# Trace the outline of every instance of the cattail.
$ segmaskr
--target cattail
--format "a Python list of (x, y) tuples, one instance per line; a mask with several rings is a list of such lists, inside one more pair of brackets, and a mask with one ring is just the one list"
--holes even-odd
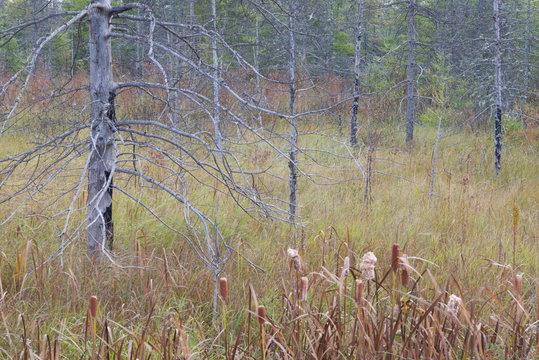
[(362, 274), (363, 277), (368, 280), (371, 280), (375, 278), (375, 271), (374, 271), (376, 263), (377, 263), (377, 259), (373, 252), (367, 252), (362, 258), (360, 266), (360, 270)]
[(350, 259), (347, 255), (344, 260), (343, 268), (342, 273), (342, 277), (347, 277), (349, 275), (350, 263)]
[(517, 298), (519, 298), (521, 293), (522, 285), (522, 281), (523, 273), (519, 274), (516, 274), (514, 277), (513, 285), (513, 289)]
[(410, 280), (410, 270), (407, 268), (403, 268), (401, 274), (401, 283), (403, 287), (408, 287)]
[(309, 281), (307, 277), (302, 277), (301, 280), (300, 287), (300, 291), (301, 301), (305, 301), (307, 300), (307, 296), (308, 286)]
[(398, 269), (399, 261), (399, 256), (400, 252), (399, 248), (399, 244), (395, 243), (392, 247), (392, 251), (391, 266), (394, 273), (396, 273)]
[(515, 231), (517, 227), (518, 229), (520, 215), (518, 206), (514, 204), (513, 209), (513, 215), (512, 222), (513, 228)]
[(96, 318), (97, 314), (98, 301), (96, 296), (90, 296), (89, 301), (89, 308), (90, 314), (92, 318)]
[(219, 280), (219, 285), (220, 295), (223, 300), (226, 304), (227, 301), (228, 295), (228, 285), (227, 278), (225, 277), (221, 277)]
[(302, 266), (301, 262), (301, 258), (297, 250), (289, 248), (287, 251), (287, 253), (291, 260), (294, 266), (294, 268), (296, 271), (297, 272), (301, 272)]
[(449, 298), (448, 302), (446, 306), (447, 311), (451, 317), (456, 318), (458, 314), (460, 305), (462, 304), (462, 299), (456, 295), (452, 294)]
[(356, 279), (355, 281), (354, 294), (354, 300), (357, 306), (358, 306), (361, 304), (363, 295), (363, 281), (359, 279)]
[(410, 270), (411, 268), (408, 262), (407, 258), (408, 258), (406, 254), (401, 254), (401, 255), (398, 259), (399, 264), (399, 268), (401, 271), (401, 283), (403, 287), (407, 287), (409, 285), (410, 279)]
[(257, 308), (258, 321), (260, 325), (263, 325), (265, 323), (266, 317), (266, 310), (265, 306), (261, 305)]

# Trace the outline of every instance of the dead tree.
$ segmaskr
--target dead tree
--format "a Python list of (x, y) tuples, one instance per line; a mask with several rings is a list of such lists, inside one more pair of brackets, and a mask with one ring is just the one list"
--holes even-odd
[(359, 103), (360, 79), (361, 52), (362, 30), (363, 4), (363, 0), (358, 0), (357, 3), (358, 8), (356, 30), (355, 56), (354, 77), (354, 85), (353, 104), (352, 108), (351, 129), (350, 141), (353, 147), (357, 144), (357, 134), (358, 130), (357, 119)]
[(291, 223), (295, 223), (296, 210), (297, 204), (297, 151), (297, 133), (295, 111), (295, 105), (296, 89), (295, 85), (296, 77), (296, 34), (295, 34), (297, 26), (296, 11), (294, 0), (288, 0), (288, 18), (289, 58), (288, 68), (289, 72), (289, 98), (290, 120), (290, 141), (289, 164), (288, 164), (290, 173), (289, 180), (289, 188), (290, 192), (289, 203), (289, 220)]
[(502, 115), (501, 72), (501, 50), (500, 27), (500, 17), (499, 4), (500, 0), (493, 0), (493, 12), (495, 35), (495, 54), (494, 58), (495, 72), (495, 115), (494, 138), (494, 172), (495, 176), (499, 176), (501, 168), (501, 149), (502, 145), (501, 141)]
[(107, 241), (109, 249), (112, 250), (113, 233), (112, 210), (112, 191), (115, 160), (117, 153), (114, 136), (115, 129), (114, 88), (110, 34), (110, 21), (113, 14), (109, 0), (93, 0), (88, 12), (88, 16), (90, 27), (89, 35), (90, 53), (90, 85), (91, 107), (90, 124), (91, 128), (90, 157), (88, 169), (88, 206), (87, 243), (87, 251), (90, 256), (96, 256), (99, 251), (104, 251)]
[[(117, 248), (120, 229), (113, 226), (113, 197), (140, 207), (160, 226), (190, 245), (192, 250), (216, 278), (231, 255), (240, 256), (233, 242), (222, 234), (215, 218), (207, 213), (208, 206), (198, 197), (191, 197), (192, 187), (199, 187), (224, 196), (257, 221), (269, 218), (291, 223), (298, 227), (296, 212), (297, 200), (296, 185), (298, 175), (317, 184), (334, 184), (345, 180), (335, 177), (309, 174), (298, 165), (298, 153), (316, 165), (316, 154), (335, 155), (333, 149), (327, 151), (297, 147), (297, 119), (323, 114), (337, 105), (300, 112), (296, 110), (296, 1), (289, 0), (288, 26), (260, 5), (257, 9), (283, 29), (283, 37), (288, 36), (290, 51), (288, 60), (289, 80), (280, 82), (265, 76), (228, 43), (215, 25), (217, 11), (211, 15), (214, 22), (204, 26), (193, 21), (193, 12), (189, 22), (158, 20), (147, 5), (136, 3), (112, 6), (109, 0), (96, 0), (83, 10), (55, 14), (61, 21), (37, 43), (27, 62), (2, 85), (0, 96), (6, 96), (7, 114), (3, 120), (0, 138), (20, 121), (31, 106), (76, 95), (84, 99), (73, 112), (73, 117), (65, 120), (65, 130), (48, 134), (35, 134), (37, 145), (20, 153), (9, 154), (0, 159), (0, 204), (13, 209), (0, 225), (5, 225), (23, 211), (24, 206), (41, 195), (51, 205), (43, 217), (60, 224), (58, 248), (46, 261), (59, 257), (84, 234), (88, 256), (108, 259), (118, 266), (124, 266), (110, 251), (114, 237)], [(88, 19), (90, 26), (90, 77), (87, 85), (52, 89), (47, 95), (29, 103), (23, 96), (31, 80), (42, 49), (60, 33)], [(249, 76), (263, 82), (289, 86), (290, 111), (280, 111), (277, 105), (255, 101), (259, 85), (246, 95), (225, 80), (218, 70), (214, 49)], [(122, 81), (113, 78), (111, 39), (138, 44), (137, 60), (155, 80), (133, 79)], [(271, 171), (274, 163), (289, 164), (289, 193), (278, 193), (257, 186), (257, 176), (269, 176), (283, 180)], [(155, 111), (144, 117), (120, 106), (129, 92), (150, 99)], [(253, 113), (284, 120), (290, 123), (290, 134), (278, 134), (248, 120)], [(220, 125), (234, 127), (238, 137), (219, 144), (215, 123), (217, 113), (231, 120)], [(249, 152), (255, 145), (271, 153), (271, 165), (253, 169)], [(175, 66), (163, 66), (162, 62), (182, 64), (191, 81), (187, 84), (168, 80), (176, 77)], [(158, 191), (173, 202), (173, 208), (164, 212), (152, 200)], [(0, 32), (2, 38), (50, 17), (43, 17)], [(170, 112), (196, 119), (188, 127), (185, 121), (171, 121)], [(202, 56), (195, 42), (186, 39), (200, 39), (200, 44), (212, 44), (212, 48)], [(194, 77), (205, 86), (193, 86)], [(183, 47), (175, 46), (172, 38), (179, 40)], [(230, 102), (221, 101), (219, 93)], [(58, 193), (54, 200), (46, 197)]]
[(413, 140), (414, 122), (414, 25), (415, 7), (414, 0), (409, 0), (408, 13), (408, 52), (407, 75), (407, 99), (406, 122), (406, 142), (409, 143)]

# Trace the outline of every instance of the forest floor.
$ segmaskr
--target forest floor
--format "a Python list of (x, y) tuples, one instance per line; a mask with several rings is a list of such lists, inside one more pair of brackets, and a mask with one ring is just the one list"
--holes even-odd
[[(539, 250), (539, 129), (509, 131), (504, 136), (501, 177), (493, 177), (493, 141), (490, 133), (463, 128), (441, 141), (437, 156), (434, 194), (430, 194), (432, 157), (436, 130), (418, 127), (413, 148), (381, 142), (373, 155), (371, 187), (364, 202), (365, 182), (361, 179), (330, 186), (318, 186), (300, 176), (298, 199), (301, 225), (297, 240), (291, 240), (290, 226), (282, 222), (251, 219), (224, 194), (207, 195), (208, 190), (194, 188), (191, 197), (208, 196), (208, 208), (215, 207), (227, 238), (244, 256), (264, 270), (258, 270), (234, 253), (222, 252), (229, 258), (221, 276), (227, 278), (227, 302), (219, 300), (215, 319), (212, 310), (214, 283), (213, 271), (204, 266), (185, 242), (120, 195), (114, 198), (115, 254), (118, 266), (105, 261), (94, 264), (86, 258), (83, 235), (66, 248), (62, 256), (45, 263), (58, 244), (57, 236), (64, 222), (31, 215), (46, 213), (45, 198), (26, 203), (20, 214), (0, 229), (0, 359), (74, 359), (78, 358), (109, 359), (240, 359), (477, 358), (538, 358), (538, 293), (537, 283)], [(156, 206), (181, 223), (183, 211), (167, 198), (155, 197)], [(370, 250), (377, 258), (375, 279), (369, 280), (360, 260)], [(331, 170), (360, 177), (355, 162), (338, 159)], [(286, 194), (287, 182), (274, 177), (263, 185)], [(294, 268), (286, 249), (297, 248), (302, 266)], [(394, 244), (399, 244), (399, 265), (395, 272), (390, 269)], [(9, 138), (9, 144), (1, 152), (24, 147), (18, 137)], [(9, 204), (0, 206), (0, 220), (5, 220), (13, 209)], [(89, 307), (89, 297), (97, 296), (98, 307), (95, 315)], [(268, 316), (262, 320), (256, 314), (259, 306), (264, 304)], [(455, 308), (448, 304), (453, 294), (462, 300)], [(286, 179), (286, 163), (278, 171)]]

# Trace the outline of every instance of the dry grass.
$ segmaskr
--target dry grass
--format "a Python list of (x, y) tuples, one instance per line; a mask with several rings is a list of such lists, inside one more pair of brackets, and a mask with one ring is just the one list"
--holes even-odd
[[(205, 210), (218, 206), (221, 231), (245, 256), (266, 269), (263, 273), (250, 267), (243, 259), (231, 256), (225, 269), (227, 304), (219, 308), (219, 319), (212, 320), (213, 274), (201, 264), (185, 241), (158, 225), (130, 200), (114, 195), (116, 256), (123, 269), (106, 262), (92, 264), (84, 255), (83, 238), (68, 246), (61, 261), (46, 262), (62, 224), (34, 215), (50, 211), (45, 205), (51, 193), (27, 204), (18, 216), (0, 230), (0, 358), (13, 359), (223, 359), (389, 359), (538, 358), (537, 287), (539, 175), (537, 164), (539, 133), (537, 128), (506, 134), (501, 177), (493, 179), (491, 135), (465, 128), (441, 142), (434, 197), (429, 196), (431, 157), (435, 134), (431, 128), (418, 128), (414, 147), (408, 150), (391, 135), (392, 128), (380, 127), (378, 149), (372, 153), (374, 174), (367, 203), (363, 204), (364, 181), (355, 180), (332, 186), (317, 186), (302, 177), (299, 184), (300, 214), (304, 216), (297, 247), (302, 266), (294, 266), (287, 255), (290, 227), (276, 221), (254, 222), (232, 204), (225, 195), (192, 186), (191, 198), (206, 198)], [(306, 169), (358, 178), (358, 169), (353, 161), (321, 156), (317, 159), (331, 168), (315, 167), (302, 157)], [(143, 199), (180, 224), (184, 219), (175, 202), (148, 190)], [(303, 135), (299, 141), (311, 147), (343, 151), (332, 138)], [(361, 273), (360, 258), (370, 250), (378, 257), (374, 280), (367, 280)], [(286, 183), (266, 174), (255, 178), (261, 189), (271, 189), (285, 198)], [(243, 155), (254, 165), (262, 167), (273, 160), (265, 148), (256, 146)], [(17, 136), (3, 139), (1, 155), (27, 147)], [(398, 264), (392, 271), (393, 243), (399, 243)], [(286, 177), (287, 168), (284, 161), (273, 168), (275, 173)], [(0, 220), (6, 217), (13, 202), (0, 207)], [(81, 212), (75, 213), (74, 222), (84, 216), (84, 201), (80, 199)], [(89, 304), (91, 295), (98, 297), (97, 309)], [(147, 168), (158, 178), (160, 170)], [(261, 321), (261, 305), (265, 310), (265, 321)], [(347, 257), (348, 271), (342, 271)]]

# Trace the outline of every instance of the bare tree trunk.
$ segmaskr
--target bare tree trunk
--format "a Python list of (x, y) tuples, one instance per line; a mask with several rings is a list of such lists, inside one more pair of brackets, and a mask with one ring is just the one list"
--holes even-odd
[[(290, 100), (289, 104), (290, 108), (290, 115), (294, 115), (295, 111), (295, 95), (296, 91), (295, 84), (296, 54), (296, 40), (295, 36), (296, 26), (296, 21), (294, 4), (294, 0), (288, 0), (289, 22), (289, 76), (290, 86), (289, 88)], [(290, 155), (289, 164), (290, 174), (289, 181), (290, 195), (289, 214), (291, 222), (295, 222), (297, 199), (296, 189), (297, 179), (296, 159), (297, 155), (297, 138), (296, 119), (291, 117), (290, 124)]]
[[(442, 109), (442, 113), (439, 117), (437, 132), (437, 134), (434, 151), (433, 152), (432, 164), (431, 169), (431, 173), (430, 190), (429, 195), (431, 198), (434, 193), (434, 185), (436, 172), (435, 170), (437, 155), (438, 148), (441, 135), (441, 127), (443, 119), (443, 111)], [(444, 106), (445, 104), (445, 93), (444, 95)]]
[[(255, 17), (255, 32), (256, 44), (254, 50), (254, 65), (257, 73), (256, 76), (256, 82), (257, 100), (259, 107), (261, 104), (262, 94), (260, 84), (260, 76), (258, 75), (260, 71), (259, 59), (260, 49), (259, 25), (259, 15), (257, 9)], [(259, 110), (258, 115), (258, 123), (262, 128), (262, 120), (261, 113)]]
[(114, 110), (114, 99), (111, 50), (110, 33), (110, 0), (92, 0), (88, 15), (90, 25), (89, 36), (90, 64), (91, 125), (91, 147), (88, 177), (88, 204), (87, 253), (91, 256), (98, 256), (108, 243), (108, 248), (112, 249), (113, 232), (112, 211), (112, 177), (115, 157), (114, 128), (115, 115)]
[(214, 76), (215, 80), (213, 81), (214, 99), (214, 109), (213, 120), (215, 136), (215, 143), (218, 150), (222, 150), (222, 136), (220, 128), (220, 95), (219, 76), (220, 76), (216, 34), (217, 34), (216, 2), (216, 0), (212, 0), (212, 16), (213, 28), (214, 34), (212, 38), (212, 51), (214, 72)]
[[(140, 41), (136, 41), (136, 53), (135, 68), (136, 76), (141, 76), (142, 80), (143, 78), (143, 73), (142, 58), (143, 48), (142, 50), (143, 43)], [(141, 35), (143, 23), (137, 20), (136, 25), (137, 31), (137, 35)], [(140, 9), (137, 9), (137, 16), (140, 16)]]
[(530, 39), (531, 35), (530, 30), (530, 20), (531, 4), (531, 0), (527, 0), (526, 22), (526, 34), (525, 57), (525, 85), (527, 86), (531, 86), (530, 81), (529, 72), (530, 62), (529, 57), (530, 59)]
[(501, 137), (502, 115), (501, 79), (501, 51), (500, 28), (499, 0), (493, 0), (494, 16), (495, 38), (495, 97), (496, 101), (495, 108), (495, 133), (494, 172), (496, 177), (500, 174), (501, 164)]
[(451, 5), (451, 18), (450, 22), (451, 32), (451, 62), (456, 69), (457, 67), (456, 45), (456, 8), (454, 0), (451, 0), (450, 7)]
[(356, 42), (355, 47), (355, 59), (354, 82), (354, 96), (352, 109), (351, 128), (351, 133), (350, 142), (354, 147), (357, 143), (357, 133), (358, 129), (357, 122), (357, 118), (359, 102), (360, 78), (360, 60), (361, 47), (362, 27), (363, 5), (363, 0), (357, 0), (358, 9), (357, 18)]
[(414, 121), (413, 117), (414, 109), (414, 101), (413, 86), (414, 74), (413, 70), (414, 62), (414, 14), (415, 10), (414, 5), (414, 0), (409, 0), (408, 37), (409, 38), (408, 45), (408, 58), (407, 81), (407, 110), (406, 133), (406, 142), (408, 143), (413, 140), (413, 133)]

